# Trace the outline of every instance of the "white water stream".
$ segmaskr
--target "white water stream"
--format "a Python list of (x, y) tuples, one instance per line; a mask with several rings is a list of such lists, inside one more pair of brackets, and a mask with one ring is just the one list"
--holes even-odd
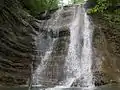
[(64, 81), (63, 80), (62, 85), (58, 86), (55, 87), (58, 88), (67, 88), (71, 87), (73, 83), (76, 83), (76, 79), (78, 81), (77, 86), (78, 87), (91, 87), (95, 86), (93, 84), (91, 67), (92, 65), (92, 32), (93, 28), (89, 27), (91, 26), (90, 23), (89, 18), (86, 13), (84, 8), (82, 4), (81, 6), (77, 7), (75, 7), (75, 11), (72, 23), (70, 26), (70, 31), (71, 35), (70, 38), (70, 42), (68, 52), (68, 56), (66, 58), (65, 69), (66, 77)]
[[(93, 29), (88, 16), (87, 15), (84, 8), (84, 5), (76, 5), (74, 8), (74, 14), (73, 19), (70, 26), (69, 25), (70, 31), (70, 43), (68, 47), (68, 51), (67, 55), (65, 59), (64, 68), (64, 80), (59, 82), (59, 84), (54, 88), (62, 88), (79, 87), (87, 88), (90, 87), (94, 87), (93, 82), (93, 77), (91, 68), (92, 64), (92, 35)], [(52, 57), (51, 54), (53, 52), (53, 48), (55, 40), (53, 40), (53, 42), (51, 46), (50, 47), (49, 51), (46, 51), (45, 56), (42, 58), (41, 63), (38, 67), (33, 75), (33, 83), (36, 85), (38, 85), (42, 77), (41, 75), (48, 66), (47, 67), (47, 62), (48, 62), (50, 57)], [(57, 20), (59, 20), (58, 17)]]

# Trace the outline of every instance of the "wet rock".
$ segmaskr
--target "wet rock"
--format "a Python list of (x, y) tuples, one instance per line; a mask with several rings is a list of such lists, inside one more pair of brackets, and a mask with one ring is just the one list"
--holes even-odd
[(93, 79), (95, 86), (99, 86), (109, 84), (109, 78), (108, 80), (106, 79), (110, 77), (106, 74), (102, 72), (98, 71), (94, 72), (93, 73), (93, 77), (94, 75)]
[(38, 16), (37, 19), (42, 20), (47, 20), (51, 18), (50, 14), (44, 15), (46, 14), (40, 14), (39, 18)]
[(68, 27), (66, 26), (62, 26), (64, 27), (61, 27), (55, 30), (51, 30), (47, 33), (53, 38), (62, 37), (66, 36), (70, 36), (70, 31)]
[(108, 74), (101, 71), (95, 71), (97, 72), (93, 72), (93, 77), (94, 75), (93, 79), (95, 87), (96, 86), (100, 86), (108, 84), (118, 84), (119, 82), (115, 80), (112, 80), (112, 79), (111, 75)]
[[(52, 16), (51, 17), (51, 18), (45, 20), (43, 19), (44, 20), (39, 20), (38, 22), (38, 20), (34, 22), (31, 23), (34, 28), (38, 31), (43, 33), (44, 35), (49, 36), (52, 38), (56, 38), (61, 37), (68, 36), (70, 35), (70, 31), (69, 26), (72, 20), (74, 8), (73, 6), (69, 6), (67, 7), (63, 7), (63, 10), (61, 11), (57, 10), (56, 12), (49, 13), (48, 15)], [(58, 14), (59, 12), (59, 16)]]

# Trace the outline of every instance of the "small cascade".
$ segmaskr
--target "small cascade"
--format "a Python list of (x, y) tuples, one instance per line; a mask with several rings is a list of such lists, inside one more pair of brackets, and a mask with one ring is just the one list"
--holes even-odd
[(42, 77), (40, 77), (42, 73), (46, 68), (47, 67), (47, 63), (50, 57), (51, 57), (51, 52), (52, 54), (54, 44), (56, 40), (57, 39), (53, 39), (52, 43), (51, 43), (50, 47), (45, 53), (45, 54), (43, 58), (42, 56), (41, 63), (38, 67), (33, 75), (33, 84), (36, 85), (43, 86), (41, 85), (40, 84), (41, 80), (42, 82)]
[[(43, 37), (44, 39), (44, 35), (40, 34), (40, 36), (39, 34), (36, 41), (36, 47), (38, 52), (36, 52), (41, 54), (38, 54), (37, 60), (41, 61), (40, 64), (34, 72), (32, 76), (33, 76), (33, 80), (32, 81), (33, 85), (31, 86), (35, 86), (44, 87), (45, 79), (46, 79), (44, 75), (46, 73), (44, 72), (49, 72), (44, 70), (47, 70), (45, 69), (49, 67), (48, 64), (49, 61), (51, 60), (52, 54), (54, 51), (53, 49), (55, 45), (53, 45), (57, 43), (55, 42), (59, 39), (55, 38), (51, 38), (50, 36), (45, 35), (46, 38), (48, 38), (44, 40)], [(53, 14), (52, 18), (53, 16), (53, 18), (49, 20), (44, 23), (44, 27), (42, 28), (47, 28), (47, 29), (49, 33), (52, 28), (52, 32), (55, 33), (53, 34), (59, 36), (59, 31), (55, 31), (55, 28), (59, 25), (60, 21), (59, 23), (60, 19), (60, 13), (61, 13), (63, 8), (62, 7), (54, 14)], [(49, 44), (51, 45), (46, 45), (44, 46), (48, 46), (50, 47), (46, 50), (43, 50), (44, 48), (43, 44), (44, 45), (45, 44)], [(44, 56), (43, 53), (39, 53), (42, 52), (39, 50), (43, 49), (41, 50), (45, 52)], [(42, 43), (42, 46), (40, 46), (41, 44), (39, 43)], [(45, 80), (48, 81), (49, 83), (49, 80)], [(40, 58), (41, 57), (43, 58)]]
[(63, 6), (61, 7), (60, 8), (58, 11), (56, 11), (55, 15), (54, 13), (52, 17), (54, 17), (48, 21), (46, 26), (48, 27), (48, 31), (53, 33), (53, 35), (57, 35), (54, 37), (59, 37), (59, 30), (56, 30), (56, 27), (57, 29), (62, 22), (61, 18), (61, 14), (63, 10)]

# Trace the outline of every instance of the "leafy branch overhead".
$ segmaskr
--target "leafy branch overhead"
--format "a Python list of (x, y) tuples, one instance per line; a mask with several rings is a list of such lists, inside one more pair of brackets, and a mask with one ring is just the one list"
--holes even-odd
[(101, 13), (99, 12), (103, 13), (105, 11), (112, 11), (119, 5), (120, 1), (120, 0), (88, 0), (91, 2), (95, 2), (96, 3), (95, 7), (89, 10), (90, 13)]

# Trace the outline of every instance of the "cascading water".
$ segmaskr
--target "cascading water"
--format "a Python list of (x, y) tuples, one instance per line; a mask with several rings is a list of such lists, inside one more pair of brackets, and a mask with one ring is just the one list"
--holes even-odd
[[(90, 23), (89, 17), (87, 15), (84, 8), (84, 5), (74, 5), (74, 10), (73, 19), (70, 25), (69, 24), (70, 34), (70, 42), (68, 47), (68, 51), (65, 59), (64, 68), (63, 73), (64, 71), (64, 79), (63, 77), (62, 81), (58, 81), (56, 86), (53, 87), (58, 88), (62, 88), (79, 87), (93, 87), (93, 77), (91, 68), (92, 64), (92, 35), (93, 29), (91, 24)], [(36, 70), (36, 71), (33, 76), (33, 83), (37, 85), (41, 82), (41, 78), (43, 77), (41, 73), (44, 73), (42, 72), (48, 69), (45, 68), (49, 67), (47, 63), (47, 62), (51, 60), (50, 58), (55, 56), (51, 56), (54, 51), (53, 46), (58, 44), (54, 44), (56, 40), (56, 39), (54, 40), (53, 40), (49, 50), (50, 51), (46, 51), (45, 55), (41, 61), (41, 63)], [(57, 22), (59, 21), (60, 13), (59, 14), (57, 18)], [(59, 67), (59, 62), (57, 62), (58, 64)], [(46, 80), (45, 78), (42, 80)], [(59, 11), (62, 12), (62, 10)], [(55, 24), (54, 27), (56, 27)], [(51, 62), (54, 63), (54, 62), (55, 61)], [(56, 38), (58, 39), (60, 38)], [(49, 71), (45, 71), (47, 72)], [(56, 21), (55, 22), (56, 24)]]
[(92, 63), (92, 32), (93, 28), (89, 26), (91, 26), (90, 23), (89, 18), (85, 12), (84, 13), (84, 28), (82, 32), (83, 38), (83, 44), (81, 58), (81, 77), (83, 78), (82, 83), (83, 86), (93, 86), (93, 82), (92, 78), (93, 78), (91, 69)]
[(57, 39), (53, 39), (52, 43), (51, 44), (49, 49), (48, 50), (47, 52), (46, 50), (44, 57), (42, 57), (41, 63), (37, 69), (36, 70), (34, 74), (33, 75), (33, 83), (36, 85), (43, 86), (39, 83), (42, 81), (42, 77), (40, 77), (42, 73), (46, 68), (47, 67), (47, 63), (50, 57), (51, 57), (51, 52), (52, 54), (54, 44), (56, 40)]
[[(75, 6), (74, 9), (74, 13), (73, 20), (69, 28), (70, 28), (70, 34), (71, 32), (70, 38), (70, 42), (68, 52), (68, 54), (66, 58), (65, 69), (66, 78), (65, 79), (62, 83), (62, 86), (59, 86), (64, 88), (68, 87), (67, 88), (71, 87), (72, 84), (76, 78), (80, 77), (81, 71), (81, 64), (80, 60), (81, 52), (81, 33), (80, 29), (83, 24), (82, 23), (84, 22), (80, 22), (83, 20), (80, 20), (81, 12), (80, 13), (81, 8), (77, 6)], [(59, 87), (58, 85), (57, 88)]]
[[(70, 38), (70, 42), (68, 52), (68, 54), (66, 58), (65, 69), (66, 77), (64, 81), (63, 81), (61, 86), (57, 86), (56, 88), (60, 87), (65, 88), (67, 87), (68, 88), (72, 86), (74, 87), (76, 86), (79, 87), (91, 87), (95, 86), (93, 84), (91, 67), (92, 65), (92, 31), (93, 29), (89, 26), (91, 26), (90, 23), (89, 18), (86, 13), (84, 8), (82, 4), (81, 6), (76, 5), (75, 8), (73, 20), (71, 25), (70, 26), (70, 34), (71, 32)], [(74, 85), (73, 83), (75, 83), (75, 86)]]
[[(49, 47), (45, 53), (43, 57), (42, 55), (42, 58), (36, 58), (39, 60), (41, 59), (41, 63), (40, 64), (35, 71), (33, 75), (32, 81), (33, 85), (31, 86), (37, 86), (41, 87), (45, 86), (41, 84), (44, 84), (45, 82), (49, 82), (49, 80), (47, 80), (45, 81), (46, 78), (44, 76), (45, 73), (49, 71), (45, 71), (49, 66), (48, 65), (49, 61), (50, 61), (52, 56), (51, 56), (54, 51), (53, 49), (55, 45), (54, 45), (57, 40), (57, 38), (52, 38), (49, 36), (47, 36), (47, 40), (45, 41), (50, 42), (46, 44), (50, 44)], [(60, 22), (58, 24), (58, 22), (60, 18), (60, 13), (61, 13), (63, 8), (61, 8), (55, 13), (57, 14), (53, 15), (54, 18), (44, 24), (46, 29), (47, 27), (49, 32), (50, 29), (52, 29), (52, 32), (58, 36), (59, 36), (59, 35), (58, 31), (53, 30), (58, 26), (58, 25)], [(39, 43), (42, 43), (42, 42), (41, 42), (44, 36), (42, 35), (38, 35), (37, 39), (38, 37), (38, 43), (37, 41), (38, 45), (37, 43), (36, 46), (38, 52), (37, 53), (41, 52), (40, 51), (40, 47), (41, 47)], [(42, 48), (45, 47), (43, 46), (45, 42), (44, 41), (42, 47)]]

